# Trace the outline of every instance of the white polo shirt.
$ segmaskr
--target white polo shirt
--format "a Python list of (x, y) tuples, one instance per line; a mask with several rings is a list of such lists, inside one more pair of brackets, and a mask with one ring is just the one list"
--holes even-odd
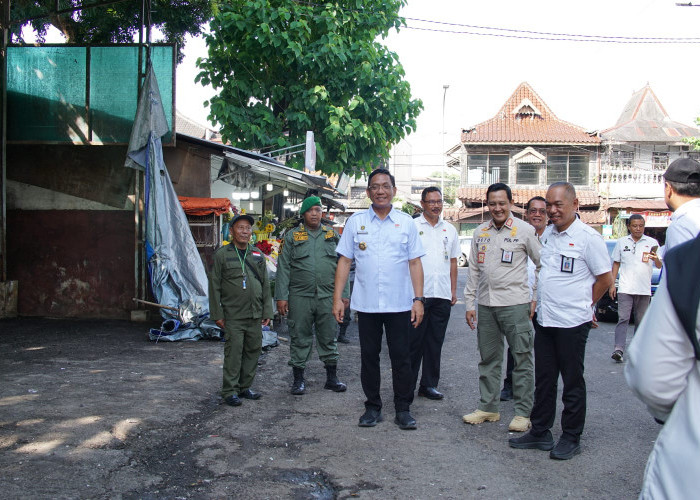
[(653, 246), (658, 246), (658, 242), (654, 238), (644, 235), (639, 240), (635, 242), (632, 236), (629, 235), (622, 238), (618, 239), (615, 247), (612, 253), (612, 261), (620, 262), (618, 292), (633, 295), (651, 295), (651, 281), (653, 269), (655, 265), (654, 261), (648, 257)]
[(414, 222), (424, 249), (426, 253), (421, 259), (424, 275), (424, 297), (429, 298), (438, 298), (452, 300), (450, 269), (451, 259), (457, 259), (461, 253), (457, 232), (453, 225), (445, 221), (441, 216), (434, 227), (425, 218), (422, 213)]
[(365, 313), (386, 313), (411, 311), (414, 294), (409, 268), (409, 260), (421, 257), (425, 254), (414, 223), (409, 215), (392, 208), (386, 218), (381, 220), (370, 206), (368, 210), (355, 213), (347, 220), (340, 240), (336, 248), (337, 253), (350, 259), (354, 259), (356, 264), (354, 286), (351, 298), (351, 309)]
[(537, 323), (545, 327), (572, 328), (592, 320), (592, 287), (598, 275), (611, 271), (611, 262), (602, 236), (577, 218), (565, 231), (559, 232), (554, 225), (548, 226), (540, 239), (542, 244), (541, 255), (541, 268), (538, 279)]
[(677, 245), (694, 238), (700, 233), (700, 197), (687, 202), (682, 205), (675, 210), (671, 217), (671, 222), (666, 233), (666, 244), (665, 249), (667, 251)]

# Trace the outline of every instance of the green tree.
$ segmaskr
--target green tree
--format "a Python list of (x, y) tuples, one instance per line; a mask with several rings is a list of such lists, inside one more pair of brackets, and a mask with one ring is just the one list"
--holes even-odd
[[(411, 99), (410, 89), (397, 55), (377, 41), (378, 37), (385, 38), (391, 29), (398, 29), (406, 23), (397, 13), (406, 0), (355, 0), (351, 2), (332, 0), (321, 3), (289, 0), (227, 0), (221, 2), (207, 36), (208, 56), (197, 61), (201, 71), (197, 78), (203, 85), (211, 84), (219, 93), (210, 100), (210, 120), (219, 124), (223, 139), (239, 147), (254, 149), (274, 149), (304, 143), (307, 130), (314, 131), (318, 158), (317, 168), (328, 174), (343, 172), (357, 177), (388, 158), (390, 147), (415, 129), (415, 120), (423, 106), (421, 101)], [(298, 154), (287, 163), (296, 168), (303, 164), (303, 158)]]
[[(460, 178), (459, 174), (452, 173), (445, 171), (445, 185), (444, 189), (443, 198), (446, 203), (453, 206), (457, 198), (457, 190), (460, 184)], [(431, 178), (436, 179), (440, 179), (442, 174), (441, 171), (434, 171), (430, 176)]]
[[(684, 138), (683, 141), (692, 145), (694, 150), (700, 150), (700, 137), (692, 137), (690, 138)], [(700, 126), (700, 118), (695, 118), (697, 119), (695, 121), (696, 125)]]
[[(27, 26), (31, 27), (40, 42), (44, 41), (48, 29), (52, 26), (56, 28), (63, 34), (67, 43), (82, 44), (133, 43), (138, 33), (141, 2), (131, 0), (59, 15), (54, 14), (11, 26), (12, 41), (23, 43), (22, 28)], [(210, 20), (215, 5), (214, 0), (152, 0), (151, 17), (152, 28), (158, 28), (163, 34), (165, 42), (176, 43), (180, 52), (184, 45), (185, 35), (199, 35), (202, 26)], [(11, 19), (18, 20), (43, 15), (55, 8), (55, 0), (11, 0)], [(58, 10), (68, 9), (97, 2), (74, 0), (58, 0)]]

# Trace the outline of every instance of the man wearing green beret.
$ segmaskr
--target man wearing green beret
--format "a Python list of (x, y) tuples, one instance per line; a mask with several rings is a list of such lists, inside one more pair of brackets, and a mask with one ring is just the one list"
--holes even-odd
[[(300, 211), (303, 221), (301, 225), (285, 234), (277, 269), (275, 295), (278, 310), (281, 315), (287, 315), (290, 335), (290, 365), (293, 370), (294, 381), (291, 390), (294, 395), (305, 394), (304, 370), (311, 355), (314, 329), (316, 334), (316, 344), (319, 358), (325, 365), (327, 379), (324, 388), (337, 392), (346, 391), (346, 385), (338, 381), (337, 374), (338, 351), (335, 336), (337, 324), (332, 312), (334, 283), (337, 260), (336, 247), (339, 237), (333, 229), (322, 224), (323, 211), (320, 197), (310, 196), (303, 201)], [(347, 283), (342, 299), (349, 302), (349, 287)]]

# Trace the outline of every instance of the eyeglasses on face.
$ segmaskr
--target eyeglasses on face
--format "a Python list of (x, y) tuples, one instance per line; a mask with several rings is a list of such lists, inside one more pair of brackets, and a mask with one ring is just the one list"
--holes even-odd
[(376, 192), (380, 190), (387, 191), (389, 191), (394, 187), (390, 184), (385, 184), (377, 185), (373, 184), (373, 185), (368, 186), (368, 190), (373, 191), (371, 192)]
[(528, 213), (531, 214), (538, 214), (545, 215), (546, 213), (546, 209), (542, 209), (530, 208), (532, 209), (528, 209)]

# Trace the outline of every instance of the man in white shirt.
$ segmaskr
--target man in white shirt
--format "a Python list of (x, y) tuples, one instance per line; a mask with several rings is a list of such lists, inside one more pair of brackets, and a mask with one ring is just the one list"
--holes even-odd
[(366, 397), (365, 412), (359, 420), (359, 427), (373, 427), (383, 420), (380, 390), (380, 355), (384, 330), (391, 362), (394, 395), (395, 423), (403, 430), (416, 429), (416, 422), (410, 413), (410, 405), (413, 399), (413, 382), (410, 354), (410, 342), (414, 329), (421, 323), (423, 316), (423, 271), (420, 257), (425, 254), (416, 228), (410, 215), (393, 208), (392, 201), (396, 193), (395, 180), (388, 170), (379, 168), (372, 171), (368, 178), (367, 194), (372, 203), (369, 209), (353, 214), (347, 221), (336, 249), (339, 256), (335, 278), (333, 313), (339, 323), (343, 320), (345, 309), (342, 299), (343, 290), (348, 279), (352, 260), (356, 262), (355, 282), (351, 297), (351, 308), (357, 312), (361, 355), (361, 383)]
[[(535, 327), (535, 401), (531, 416), (532, 429), (525, 436), (510, 439), (509, 444), (512, 448), (550, 450), (550, 458), (564, 460), (580, 453), (580, 437), (584, 428), (586, 409), (586, 387), (583, 373), (586, 343), (593, 317), (593, 306), (613, 282), (609, 256), (601, 235), (581, 221), (576, 214), (579, 205), (574, 186), (567, 182), (556, 182), (549, 187), (546, 197), (547, 214), (552, 224), (542, 234), (541, 265), (537, 287), (538, 296)], [(561, 418), (562, 435), (555, 447), (550, 429), (555, 421), (558, 377), (562, 375), (564, 409)]]
[(627, 223), (629, 235), (619, 239), (612, 253), (613, 266), (612, 273), (613, 277), (620, 273), (619, 282), (617, 289), (614, 282), (610, 287), (608, 293), (612, 299), (618, 298), (618, 321), (615, 331), (615, 345), (611, 358), (618, 362), (622, 362), (624, 353), (627, 331), (631, 315), (634, 310), (635, 318), (635, 332), (648, 308), (651, 297), (651, 282), (653, 267), (662, 268), (662, 260), (657, 256), (658, 242), (654, 238), (644, 235), (645, 221), (640, 214), (632, 214)]
[(417, 395), (438, 401), (445, 396), (437, 390), (440, 374), (440, 365), (441, 351), (452, 307), (457, 301), (456, 289), (457, 283), (457, 259), (461, 253), (457, 232), (453, 225), (441, 218), (443, 199), (440, 189), (436, 187), (428, 187), (423, 190), (421, 197), (422, 214), (414, 220), (421, 241), (426, 253), (421, 259), (424, 275), (424, 295), (426, 299), (423, 320), (415, 330), (411, 342), (411, 356), (414, 379), (414, 387), (418, 380), (418, 374), (423, 368)]
[(665, 183), (664, 188), (665, 201), (669, 209), (673, 211), (670, 224), (666, 233), (665, 252), (681, 243), (694, 238), (700, 231), (700, 162), (687, 158), (681, 158), (672, 162), (664, 174)]

